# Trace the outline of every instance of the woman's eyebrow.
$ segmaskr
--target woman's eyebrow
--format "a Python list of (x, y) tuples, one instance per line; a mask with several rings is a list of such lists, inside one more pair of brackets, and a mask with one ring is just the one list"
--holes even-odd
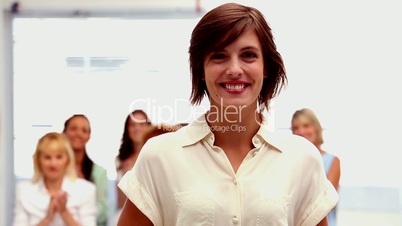
[(260, 51), (260, 49), (254, 46), (248, 46), (241, 48), (242, 51), (247, 50), (251, 50)]

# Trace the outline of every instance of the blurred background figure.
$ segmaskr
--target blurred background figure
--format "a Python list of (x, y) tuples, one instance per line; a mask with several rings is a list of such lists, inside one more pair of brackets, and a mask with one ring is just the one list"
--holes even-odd
[(117, 209), (115, 215), (115, 219), (118, 219), (120, 213), (125, 201), (126, 197), (117, 186), (117, 184), (125, 173), (132, 168), (136, 160), (141, 149), (143, 144), (143, 140), (144, 132), (151, 126), (151, 122), (146, 114), (143, 110), (137, 109), (132, 112), (127, 116), (125, 121), (123, 134), (121, 139), (121, 143), (117, 157), (116, 155), (115, 163), (117, 175), (116, 185), (117, 199)]
[[(142, 135), (141, 139), (141, 147), (150, 139), (157, 136), (165, 133), (172, 132), (176, 131), (187, 124), (188, 123), (183, 123), (174, 125), (166, 124), (161, 124), (153, 125), (150, 123), (148, 123), (146, 129), (141, 131)], [(115, 223), (117, 224), (122, 208), (126, 200), (126, 197), (124, 193), (117, 187), (118, 195), (118, 206), (119, 204), (118, 209), (115, 216)], [(117, 182), (118, 183), (123, 175), (134, 166), (135, 161), (137, 158), (140, 151), (139, 149), (135, 154), (135, 159), (132, 163), (131, 167), (129, 167), (125, 168), (124, 173), (121, 170), (121, 175), (117, 174), (119, 175)], [(125, 126), (126, 125), (131, 123), (126, 122), (128, 121), (132, 121), (127, 117)], [(143, 114), (143, 119), (147, 118), (145, 113), (141, 113)], [(143, 112), (137, 110), (135, 114), (139, 114), (139, 112)], [(120, 161), (119, 160), (117, 156), (116, 162)], [(127, 125), (125, 128), (125, 132), (127, 130), (126, 129)], [(124, 139), (124, 134), (123, 137)]]
[(67, 137), (73, 149), (75, 157), (75, 165), (77, 172), (78, 177), (83, 178), (95, 184), (96, 188), (97, 219), (97, 226), (107, 226), (108, 210), (108, 184), (107, 171), (102, 167), (97, 164), (91, 160), (87, 153), (86, 146), (87, 142), (89, 141), (91, 132), (90, 123), (88, 119), (85, 115), (77, 114), (72, 116), (65, 121), (63, 132)]
[(96, 226), (96, 189), (94, 184), (83, 179), (77, 178), (75, 167), (74, 153), (68, 141), (64, 135), (60, 133), (51, 132), (40, 138), (37, 144), (36, 150), (33, 156), (34, 170), (32, 181), (26, 181), (20, 182), (17, 186), (14, 226), (39, 225), (75, 225)]
[[(316, 115), (312, 110), (307, 108), (302, 109), (298, 110), (293, 114), (291, 122), (291, 129), (293, 134), (299, 135), (307, 139), (311, 142), (317, 147), (320, 152), (323, 159), (324, 166), (327, 177), (338, 192), (341, 171), (340, 168), (340, 161), (338, 157), (334, 155), (323, 150), (321, 147), (324, 142), (322, 132), (323, 130), (319, 121)], [(336, 211), (337, 207), (335, 207), (328, 216), (329, 226), (336, 226)]]

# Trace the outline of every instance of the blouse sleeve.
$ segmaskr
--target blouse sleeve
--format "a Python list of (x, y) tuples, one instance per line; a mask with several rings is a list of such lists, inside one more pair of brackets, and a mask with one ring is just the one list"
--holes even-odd
[(160, 212), (157, 203), (156, 199), (157, 199), (155, 192), (154, 192), (158, 182), (153, 175), (157, 174), (158, 168), (154, 163), (153, 159), (155, 154), (156, 153), (152, 154), (152, 151), (148, 149), (147, 144), (145, 144), (139, 155), (139, 156), (133, 168), (124, 175), (118, 184), (118, 186), (130, 201), (156, 226), (162, 225), (162, 220)]
[(29, 224), (29, 218), (28, 214), (23, 207), (25, 188), (24, 183), (22, 182), (17, 184), (16, 195), (16, 201), (14, 211), (14, 219), (13, 224), (14, 226), (27, 225)]
[[(299, 213), (300, 215), (295, 219), (298, 219), (296, 225), (305, 226), (316, 225), (335, 207), (339, 199), (338, 193), (329, 181), (326, 176), (323, 164), (323, 162), (318, 150), (311, 144), (307, 144), (307, 148), (311, 149), (304, 162), (304, 175), (302, 181), (302, 187), (299, 189), (302, 191), (299, 209), (304, 211)], [(301, 146), (305, 146), (303, 143)]]

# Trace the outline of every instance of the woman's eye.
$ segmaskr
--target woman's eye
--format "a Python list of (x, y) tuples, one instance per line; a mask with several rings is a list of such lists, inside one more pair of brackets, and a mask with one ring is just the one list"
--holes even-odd
[(214, 59), (224, 59), (225, 57), (225, 55), (221, 53), (215, 53), (217, 54), (213, 54), (211, 58)]
[(258, 55), (252, 52), (245, 52), (244, 54), (243, 52), (243, 57), (248, 58), (256, 58), (257, 56)]
[(49, 156), (42, 156), (43, 159), (48, 160), (52, 158)]

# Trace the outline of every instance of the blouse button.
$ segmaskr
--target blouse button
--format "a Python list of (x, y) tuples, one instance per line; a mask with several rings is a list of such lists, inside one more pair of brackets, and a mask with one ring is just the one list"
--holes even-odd
[(234, 224), (238, 224), (239, 221), (237, 217), (235, 215), (232, 220), (232, 221)]
[(236, 185), (237, 185), (237, 180), (235, 179), (233, 179), (233, 184)]

